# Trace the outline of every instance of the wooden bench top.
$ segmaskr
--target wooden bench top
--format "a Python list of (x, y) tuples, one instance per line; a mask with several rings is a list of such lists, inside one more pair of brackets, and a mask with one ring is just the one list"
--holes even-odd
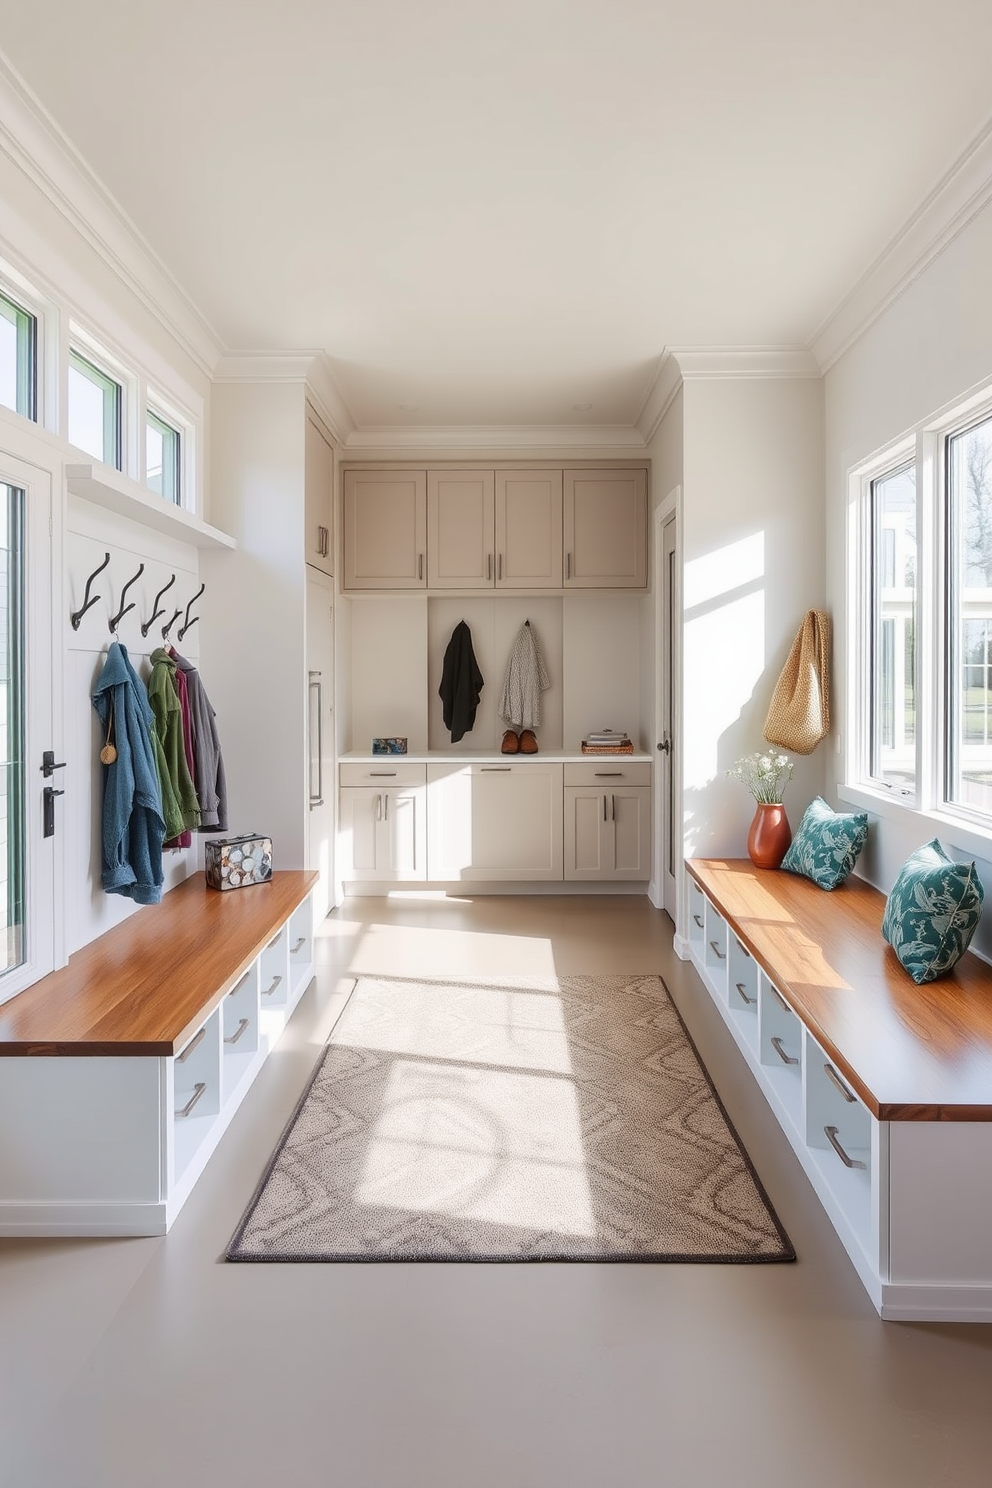
[(748, 860), (694, 860), (687, 862), (688, 871), (875, 1116), (884, 1121), (992, 1121), (992, 968), (970, 952), (961, 959), (950, 977), (919, 987), (912, 981), (880, 933), (885, 897), (856, 877), (829, 893), (802, 877), (779, 871), (758, 869)]
[(318, 874), (305, 871), (279, 871), (268, 884), (227, 892), (207, 890), (203, 874), (197, 874), (166, 894), (159, 905), (146, 907), (71, 956), (67, 966), (45, 977), (0, 1007), (0, 1056), (167, 1056), (179, 1051), (307, 895)]

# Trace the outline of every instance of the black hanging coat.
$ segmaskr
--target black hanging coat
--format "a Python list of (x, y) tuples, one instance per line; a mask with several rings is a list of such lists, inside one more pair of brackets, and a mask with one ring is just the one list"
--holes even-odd
[(457, 742), (473, 728), (484, 682), (474, 654), (470, 628), (461, 620), (453, 631), (444, 655), (441, 682), (438, 692), (442, 701), (444, 726), (450, 730), (452, 742)]

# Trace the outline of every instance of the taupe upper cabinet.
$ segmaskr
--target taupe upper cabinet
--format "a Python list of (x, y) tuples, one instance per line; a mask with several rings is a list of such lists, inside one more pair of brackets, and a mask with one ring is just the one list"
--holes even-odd
[(562, 471), (472, 470), (428, 471), (428, 584), (431, 589), (507, 588), (524, 590), (562, 587)]
[(564, 470), (563, 499), (563, 526), (565, 563), (564, 588), (645, 588), (647, 581), (647, 473), (641, 469), (617, 470)]
[(331, 576), (334, 570), (333, 522), (332, 518), (334, 469), (333, 464), (333, 448), (318, 419), (308, 405), (306, 416), (305, 445), (305, 561)]
[(496, 536), (496, 586), (509, 589), (560, 588), (562, 583), (562, 472), (558, 470), (532, 471), (505, 470), (496, 472), (495, 532)]
[(430, 588), (492, 588), (496, 575), (494, 471), (447, 470), (427, 472), (428, 550), (428, 584)]
[(374, 589), (417, 589), (426, 587), (427, 515), (427, 472), (350, 470), (345, 472), (344, 491), (344, 587), (351, 590)]

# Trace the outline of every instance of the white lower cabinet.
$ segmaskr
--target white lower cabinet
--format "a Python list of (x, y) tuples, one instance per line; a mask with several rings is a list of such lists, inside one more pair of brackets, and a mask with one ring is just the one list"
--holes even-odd
[(905, 1321), (992, 1321), (992, 1122), (878, 1121), (809, 1029), (737, 938), (733, 928), (690, 877), (688, 939), (691, 959), (795, 1152), (880, 1316)]
[(650, 876), (651, 853), (650, 786), (622, 786), (610, 790), (587, 786), (566, 785), (564, 789), (564, 876), (566, 880), (644, 880)]
[(427, 879), (425, 790), (423, 786), (342, 788), (340, 806), (340, 841), (343, 858), (343, 878), (355, 881), (422, 881)]
[(433, 763), (428, 766), (428, 868), (432, 881), (518, 881), (561, 880), (563, 876), (562, 763), (527, 762), (499, 764)]

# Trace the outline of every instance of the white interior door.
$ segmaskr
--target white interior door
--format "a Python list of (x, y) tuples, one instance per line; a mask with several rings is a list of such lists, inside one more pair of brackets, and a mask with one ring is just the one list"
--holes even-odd
[(65, 757), (55, 736), (61, 680), (60, 655), (53, 643), (53, 550), (51, 473), (0, 450), (0, 1002), (5, 1001), (61, 964), (61, 844), (65, 818)]

